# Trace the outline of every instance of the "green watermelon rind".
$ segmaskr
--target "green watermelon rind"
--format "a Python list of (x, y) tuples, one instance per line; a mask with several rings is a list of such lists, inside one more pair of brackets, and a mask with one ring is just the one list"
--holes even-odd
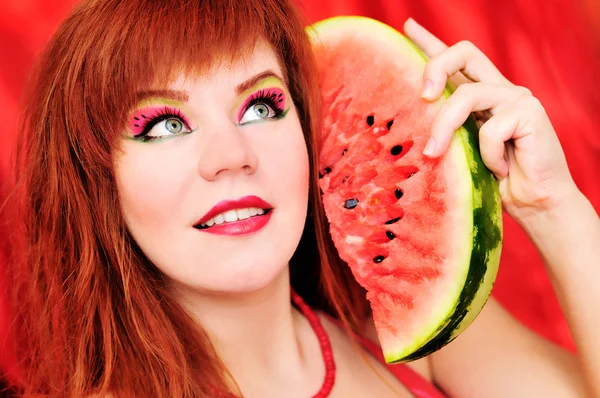
[[(452, 341), (474, 321), (489, 298), (497, 275), (502, 246), (502, 208), (498, 184), (494, 176), (485, 166), (479, 152), (478, 129), (474, 120), (471, 116), (457, 133), (465, 150), (471, 171), (473, 187), (473, 201), (475, 205), (473, 211), (474, 228), (473, 247), (469, 270), (469, 278), (461, 294), (454, 313), (446, 319), (436, 336), (423, 346), (408, 356), (385, 359), (390, 363), (405, 362), (418, 359), (437, 351)], [(452, 92), (450, 88), (446, 91)]]
[(463, 218), (472, 223), (461, 225), (461, 229), (467, 230), (466, 242), (456, 249), (455, 258), (457, 263), (461, 265), (461, 269), (457, 271), (455, 275), (456, 289), (446, 293), (446, 300), (443, 300), (444, 305), (431, 309), (429, 321), (422, 326), (423, 333), (419, 337), (414, 339), (413, 344), (403, 346), (400, 351), (387, 351), (383, 342), (384, 358), (388, 364), (405, 362), (416, 359), (412, 355), (431, 342), (437, 340), (439, 336), (455, 318), (456, 310), (459, 306), (461, 297), (464, 291), (464, 286), (468, 285), (470, 276), (472, 231), (474, 230), (473, 219), (470, 215), (472, 211), (474, 198), (472, 187), (470, 164), (464, 161), (466, 155), (461, 135), (456, 134), (445, 156), (463, 160), (462, 162), (453, 161), (454, 172), (464, 178), (460, 179), (461, 184), (454, 185), (453, 190), (460, 192), (463, 196), (461, 201), (464, 207), (464, 211), (469, 212)]
[[(459, 335), (476, 317), (490, 296), (497, 273), (501, 249), (502, 231), (502, 210), (497, 182), (492, 174), (484, 165), (478, 150), (478, 128), (471, 117), (456, 133), (447, 155), (463, 157), (466, 161), (464, 170), (460, 173), (468, 175), (468, 185), (464, 194), (471, 197), (471, 207), (467, 206), (467, 196), (464, 208), (473, 214), (466, 217), (472, 220), (470, 242), (464, 246), (472, 250), (464, 255), (471, 259), (465, 262), (464, 273), (457, 273), (456, 281), (462, 283), (463, 289), (448, 295), (448, 305), (436, 308), (430, 322), (423, 325), (423, 333), (413, 340), (412, 344), (404, 346), (398, 351), (383, 350), (386, 363), (398, 363), (418, 359), (440, 349)], [(357, 31), (363, 29), (373, 36), (379, 35), (381, 39), (398, 45), (398, 54), (425, 65), (428, 58), (413, 42), (394, 29), (380, 22), (366, 17), (348, 16), (328, 18), (306, 29), (314, 45), (320, 43), (320, 36), (326, 35), (330, 32), (335, 35), (340, 27), (349, 24)], [(449, 82), (439, 103), (450, 97), (454, 90)], [(489, 218), (483, 217), (487, 214)]]

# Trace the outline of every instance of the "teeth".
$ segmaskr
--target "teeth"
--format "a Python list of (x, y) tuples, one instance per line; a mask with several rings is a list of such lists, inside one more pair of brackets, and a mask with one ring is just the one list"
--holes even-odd
[(238, 209), (237, 211), (236, 209), (237, 217), (240, 221), (241, 220), (249, 218), (251, 213), (250, 214), (250, 209)]
[(237, 213), (235, 210), (231, 210), (223, 213), (223, 216), (225, 220), (225, 222), (232, 222), (237, 220)]
[(200, 224), (203, 227), (210, 227), (216, 224), (217, 225), (223, 224), (225, 222), (233, 222), (238, 220), (242, 220), (258, 215), (262, 215), (266, 212), (262, 209), (256, 208), (246, 208), (242, 209), (239, 209), (227, 211), (218, 215), (204, 223)]

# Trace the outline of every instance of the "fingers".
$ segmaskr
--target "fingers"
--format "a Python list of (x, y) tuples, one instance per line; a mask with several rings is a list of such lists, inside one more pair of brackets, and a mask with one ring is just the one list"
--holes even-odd
[(449, 47), (426, 29), (410, 17), (404, 24), (404, 30), (406, 34), (428, 57), (432, 57), (448, 48)]
[(474, 82), (482, 82), (494, 84), (511, 85), (511, 83), (503, 76), (486, 55), (469, 42), (463, 41), (449, 48), (430, 59), (425, 68), (424, 75), (424, 83), (423, 98), (430, 100), (436, 100), (441, 96), (446, 86), (448, 78), (460, 72), (466, 77)]
[(500, 72), (485, 54), (473, 44), (467, 41), (463, 41), (450, 47), (446, 46), (443, 42), (413, 20), (409, 19), (405, 23), (405, 34), (430, 57), (424, 72), (422, 97), (432, 101), (438, 99), (442, 94), (446, 86), (447, 81), (451, 78), (456, 86), (469, 81), (476, 82), (483, 82), (495, 84), (512, 84)]
[[(538, 99), (532, 96), (523, 96), (495, 115), (482, 126), (479, 133), (479, 143), (481, 156), (486, 165), (500, 180), (508, 176), (510, 164), (516, 162), (514, 147), (520, 148), (521, 154), (520, 162), (529, 170), (534, 170), (539, 167), (540, 159), (548, 157), (548, 162), (552, 162), (549, 158), (558, 159), (555, 148), (560, 148), (557, 138), (549, 139), (541, 134), (534, 134), (535, 131), (553, 131), (552, 127), (547, 118), (538, 116), (545, 115), (544, 109)], [(525, 147), (535, 148), (534, 152)], [(527, 146), (524, 141), (528, 141)]]
[[(509, 175), (510, 164), (515, 162), (514, 153), (514, 147), (524, 146), (523, 142), (527, 140), (533, 140), (529, 146), (555, 157), (550, 140), (541, 140), (539, 134), (535, 137), (534, 131), (541, 131), (549, 127), (543, 123), (547, 119), (537, 117), (544, 114), (543, 108), (537, 99), (532, 96), (522, 96), (498, 112), (481, 127), (479, 133), (479, 149), (484, 163), (495, 175), (500, 181)], [(521, 162), (530, 162), (529, 169), (535, 169), (535, 164), (540, 158), (532, 155), (528, 158), (526, 150), (526, 155), (522, 157)]]
[[(448, 49), (447, 45), (426, 29), (410, 17), (404, 24), (404, 32), (413, 42), (418, 47), (430, 58), (431, 58), (439, 54)], [(455, 87), (470, 81), (460, 73), (453, 75), (450, 79), (451, 84)], [(425, 78), (423, 85), (423, 91), (425, 92), (431, 89)], [(434, 88), (434, 92), (439, 91), (439, 87), (437, 91)], [(428, 96), (423, 98), (429, 99)]]
[(492, 115), (499, 113), (508, 106), (523, 97), (531, 96), (530, 91), (525, 88), (516, 86), (497, 85), (485, 83), (473, 83), (460, 86), (455, 92), (444, 104), (432, 124), (431, 137), (423, 152), (426, 156), (436, 157), (446, 152), (452, 140), (455, 131), (463, 125), (472, 112), (490, 110)]
[(510, 166), (509, 161), (511, 149), (507, 141), (512, 140), (515, 145), (530, 140), (531, 126), (536, 124), (536, 115), (546, 114), (528, 89), (514, 85), (505, 78), (486, 55), (470, 42), (464, 41), (449, 47), (435, 36), (413, 20), (409, 18), (405, 23), (404, 30), (408, 37), (430, 58), (424, 70), (422, 96), (425, 100), (434, 101), (440, 98), (449, 82), (458, 88), (443, 105), (432, 125), (431, 136), (422, 153), (430, 157), (437, 157), (446, 152), (453, 138), (455, 131), (461, 127), (472, 113), (485, 111), (491, 117), (481, 125), (479, 135), (480, 152), (485, 165), (501, 180), (508, 175)]
[(501, 113), (496, 117), (494, 117), (484, 123), (479, 132), (479, 149), (484, 163), (490, 171), (492, 171), (498, 179), (502, 179), (508, 176), (509, 168), (507, 158), (505, 143), (510, 140), (514, 132), (518, 126), (518, 120), (510, 115), (507, 118), (506, 114)]

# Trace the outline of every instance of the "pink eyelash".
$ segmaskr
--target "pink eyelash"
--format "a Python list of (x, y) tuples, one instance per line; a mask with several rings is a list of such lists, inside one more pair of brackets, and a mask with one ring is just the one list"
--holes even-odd
[(135, 111), (129, 125), (134, 137), (138, 136), (144, 133), (145, 128), (156, 118), (166, 115), (171, 115), (180, 118), (185, 124), (189, 126), (189, 122), (179, 109), (167, 106), (150, 106), (139, 109)]

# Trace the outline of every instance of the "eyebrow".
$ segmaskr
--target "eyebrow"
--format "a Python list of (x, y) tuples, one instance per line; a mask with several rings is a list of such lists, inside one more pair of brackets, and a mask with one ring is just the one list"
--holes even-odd
[(263, 80), (270, 77), (274, 77), (283, 82), (282, 78), (272, 70), (266, 70), (237, 85), (235, 91), (236, 95), (240, 95), (245, 91), (251, 88)]
[[(137, 92), (136, 99), (138, 103), (151, 98), (164, 98), (181, 102), (188, 102), (189, 98), (189, 94), (187, 91), (163, 89), (157, 90), (149, 90)], [(236, 95), (239, 95), (251, 88), (263, 80), (270, 77), (274, 77), (283, 82), (283, 78), (273, 71), (271, 70), (266, 70), (237, 85), (235, 89)]]
[(181, 102), (187, 102), (189, 99), (189, 93), (185, 91), (173, 90), (149, 90), (145, 91), (137, 92), (136, 99), (138, 103), (150, 98), (164, 98)]

